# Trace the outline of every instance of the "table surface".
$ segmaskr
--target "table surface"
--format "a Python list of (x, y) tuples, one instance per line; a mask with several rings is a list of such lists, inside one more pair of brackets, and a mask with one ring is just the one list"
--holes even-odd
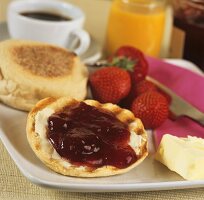
[[(40, 200), (54, 200), (73, 199), (71, 200), (80, 199), (82, 200), (89, 199), (97, 200), (102, 199), (128, 199), (156, 199), (154, 200), (165, 199), (167, 200), (172, 199), (194, 199), (198, 200), (200, 199), (204, 199), (204, 189), (202, 188), (181, 190), (157, 191), (151, 192), (139, 192), (117, 193), (72, 193), (58, 190), (42, 188), (29, 182), (20, 172), (13, 161), (10, 157), (6, 150), (1, 141), (0, 142), (0, 199), (3, 200), (27, 200), (31, 199)], [(68, 1), (74, 3), (82, 8), (86, 14), (87, 18), (85, 25), (85, 29), (87, 29), (96, 39), (102, 46), (104, 41), (105, 35), (105, 30), (108, 14), (109, 7), (111, 1), (105, 0), (70, 0)], [(0, 0), (0, 22), (6, 20), (6, 10), (9, 0)], [(97, 14), (99, 13), (104, 13), (101, 15)]]

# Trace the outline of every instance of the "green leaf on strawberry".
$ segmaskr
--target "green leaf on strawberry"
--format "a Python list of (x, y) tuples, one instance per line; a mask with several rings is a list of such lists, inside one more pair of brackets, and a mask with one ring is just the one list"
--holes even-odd
[(148, 63), (145, 58), (142, 52), (134, 47), (130, 46), (121, 46), (115, 53), (115, 54), (108, 59), (109, 61), (108, 66), (117, 66), (130, 72), (131, 76), (133, 77), (133, 81), (138, 82), (144, 80), (148, 72)]
[(124, 56), (122, 56), (116, 57), (118, 56), (114, 57), (113, 58), (109, 64), (111, 66), (116, 66), (121, 68), (132, 72), (134, 71), (134, 67), (137, 62), (137, 60), (133, 60), (129, 58)]

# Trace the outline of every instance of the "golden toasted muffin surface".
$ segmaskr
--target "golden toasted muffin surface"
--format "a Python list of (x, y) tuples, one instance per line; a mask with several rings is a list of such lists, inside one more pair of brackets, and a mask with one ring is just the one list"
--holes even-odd
[(33, 46), (29, 45), (25, 45), (23, 46), (19, 45), (11, 49), (13, 55), (13, 59), (18, 65), (27, 70), (32, 72), (34, 74), (41, 76), (51, 77), (55, 77), (70, 74), (73, 66), (74, 60), (73, 60), (76, 55), (74, 53), (66, 51), (57, 47), (52, 46), (38, 45)]

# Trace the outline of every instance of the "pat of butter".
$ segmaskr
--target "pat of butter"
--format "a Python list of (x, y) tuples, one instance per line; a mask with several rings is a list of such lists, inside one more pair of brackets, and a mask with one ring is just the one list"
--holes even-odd
[(190, 180), (197, 180), (204, 179), (204, 172), (203, 168), (204, 164), (204, 139), (188, 136), (188, 138), (178, 138), (178, 137), (167, 134), (163, 136), (163, 137), (156, 153), (155, 159), (159, 161), (165, 165), (171, 170), (174, 171), (180, 175), (185, 179)]

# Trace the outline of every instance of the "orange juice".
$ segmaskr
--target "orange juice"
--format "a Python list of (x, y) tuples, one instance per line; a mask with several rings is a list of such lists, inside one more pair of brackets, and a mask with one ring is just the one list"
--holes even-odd
[[(107, 30), (106, 50), (108, 54), (112, 53), (119, 47), (123, 45), (130, 45), (140, 49), (145, 53), (152, 56), (159, 56), (161, 44), (163, 37), (165, 21), (165, 10), (164, 5), (157, 7), (155, 3), (158, 1), (152, 0), (137, 0), (133, 1), (127, 0), (116, 0), (112, 3)], [(153, 2), (155, 4), (150, 4)]]

